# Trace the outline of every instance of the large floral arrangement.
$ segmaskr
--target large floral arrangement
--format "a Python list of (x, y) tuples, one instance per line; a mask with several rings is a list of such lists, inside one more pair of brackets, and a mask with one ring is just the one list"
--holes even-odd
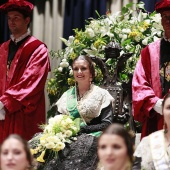
[[(146, 12), (144, 8), (144, 4), (145, 3), (141, 2), (137, 4), (128, 4), (122, 8), (122, 11), (112, 14), (108, 12), (105, 16), (101, 16), (97, 19), (90, 18), (85, 27), (85, 31), (81, 30), (75, 29), (75, 36), (70, 36), (67, 40), (61, 37), (61, 40), (66, 44), (66, 48), (56, 52), (52, 51), (50, 55), (60, 58), (61, 62), (58, 67), (54, 71), (54, 78), (49, 80), (47, 89), (49, 94), (50, 102), (52, 104), (60, 97), (62, 93), (75, 83), (73, 77), (72, 70), (70, 66), (73, 59), (77, 56), (81, 54), (86, 54), (92, 56), (97, 56), (101, 58), (105, 58), (105, 48), (108, 43), (114, 40), (115, 42), (119, 43), (122, 48), (120, 55), (121, 54), (130, 52), (134, 54), (126, 62), (125, 68), (121, 72), (119, 75), (120, 81), (128, 81), (128, 74), (133, 72), (139, 57), (141, 49), (150, 43), (156, 40), (162, 36), (163, 29), (161, 25), (161, 16), (155, 12), (151, 13)], [(107, 59), (106, 63), (111, 71), (115, 65), (116, 59)], [(95, 80), (98, 84), (102, 81), (102, 77), (100, 69), (96, 69), (96, 76)], [(49, 111), (49, 116), (51, 115)]]
[(64, 149), (66, 143), (71, 143), (72, 140), (74, 140), (80, 128), (79, 127), (79, 119), (76, 119), (74, 120), (70, 117), (66, 115), (57, 115), (54, 117), (50, 118), (48, 124), (40, 126), (43, 130), (43, 132), (39, 134), (32, 138), (29, 142), (31, 149), (32, 154), (35, 155), (37, 161), (42, 163), (47, 162), (52, 158), (54, 158), (54, 156), (56, 156), (59, 151)]

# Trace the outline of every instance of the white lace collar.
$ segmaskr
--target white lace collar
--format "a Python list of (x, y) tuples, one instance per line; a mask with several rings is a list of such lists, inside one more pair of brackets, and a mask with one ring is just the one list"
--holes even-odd
[(15, 39), (14, 35), (11, 34), (10, 37), (13, 42), (17, 43), (22, 40), (29, 35), (30, 35), (30, 30), (27, 30), (27, 32), (19, 37), (20, 38)]

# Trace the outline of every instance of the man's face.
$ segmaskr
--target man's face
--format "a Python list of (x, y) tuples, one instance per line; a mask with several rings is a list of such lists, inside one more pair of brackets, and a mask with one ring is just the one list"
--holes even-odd
[(165, 33), (165, 34), (169, 34), (170, 36), (170, 10), (165, 10), (167, 11), (163, 11), (161, 14), (162, 18), (162, 25), (164, 29)]
[(30, 18), (29, 17), (25, 18), (24, 18), (23, 14), (19, 13), (21, 12), (15, 11), (11, 11), (7, 13), (8, 21), (8, 25), (11, 32), (14, 36), (20, 35), (24, 34), (27, 30), (27, 25), (29, 24), (30, 20)]

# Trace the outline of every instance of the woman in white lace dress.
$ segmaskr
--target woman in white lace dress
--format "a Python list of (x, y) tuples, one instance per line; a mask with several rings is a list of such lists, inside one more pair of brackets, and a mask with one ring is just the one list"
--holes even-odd
[(77, 141), (73, 142), (60, 153), (59, 152), (60, 161), (56, 160), (52, 160), (45, 168), (45, 170), (55, 170), (59, 169), (66, 170), (85, 170), (90, 169), (94, 170), (96, 167), (98, 161), (97, 156), (97, 138), (105, 128), (111, 124), (113, 120), (113, 112), (112, 103), (114, 100), (107, 90), (101, 88), (93, 84), (92, 81), (95, 75), (95, 71), (94, 66), (91, 59), (87, 56), (81, 55), (74, 60), (72, 64), (73, 73), (76, 83), (74, 87), (66, 91), (56, 103), (57, 109), (57, 114), (64, 114), (72, 116), (74, 118), (81, 118), (82, 122), (81, 125), (80, 132), (77, 138)]
[(162, 110), (164, 118), (165, 124), (165, 128), (166, 129), (155, 132), (148, 136), (143, 138), (139, 145), (138, 146), (134, 154), (134, 155), (136, 158), (135, 164), (134, 165), (133, 170), (140, 170), (138, 169), (147, 170), (170, 170), (170, 93), (168, 93), (165, 97), (162, 103)]
[(112, 124), (114, 125), (110, 125), (103, 133), (100, 137), (98, 141), (98, 156), (100, 161), (99, 164), (98, 170), (131, 170), (131, 168), (133, 161), (133, 150), (134, 152), (133, 146), (133, 142), (132, 137), (123, 126), (124, 125), (116, 124)]

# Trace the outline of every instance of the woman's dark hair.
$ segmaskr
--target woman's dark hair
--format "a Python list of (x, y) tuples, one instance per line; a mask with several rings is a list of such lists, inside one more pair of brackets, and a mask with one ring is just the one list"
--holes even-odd
[(100, 140), (101, 137), (103, 137), (101, 136), (105, 134), (112, 135), (117, 135), (123, 138), (125, 142), (127, 149), (128, 154), (131, 164), (133, 163), (133, 157), (134, 149), (133, 142), (133, 138), (132, 134), (131, 134), (124, 128), (122, 124), (119, 124), (115, 123), (111, 125), (103, 131), (102, 135), (101, 135), (98, 140), (98, 145)]
[(15, 139), (19, 141), (23, 144), (24, 150), (26, 154), (26, 157), (29, 163), (30, 167), (30, 169), (32, 169), (33, 163), (33, 159), (32, 155), (30, 151), (30, 148), (26, 140), (25, 140), (20, 136), (16, 134), (12, 134), (8, 136), (3, 142), (0, 148), (0, 154), (1, 152), (2, 146), (4, 142), (5, 142), (9, 139)]
[(167, 93), (164, 97), (162, 104), (162, 109), (163, 109), (165, 102), (169, 97), (170, 99), (170, 93)]
[(79, 60), (83, 60), (87, 62), (89, 65), (90, 72), (92, 75), (92, 80), (95, 76), (95, 70), (94, 65), (90, 57), (85, 55), (81, 55), (77, 57), (73, 60), (72, 65), (72, 69), (73, 67), (73, 63), (74, 65), (75, 61)]

